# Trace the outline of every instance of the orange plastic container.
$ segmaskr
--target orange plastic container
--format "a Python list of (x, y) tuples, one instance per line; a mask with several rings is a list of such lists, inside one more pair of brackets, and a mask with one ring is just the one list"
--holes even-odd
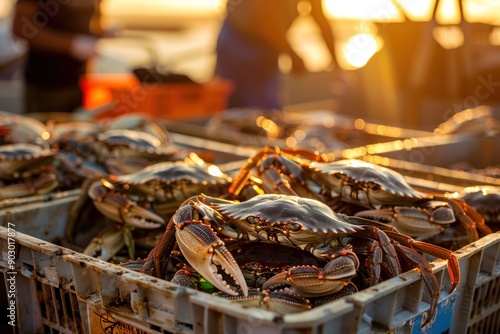
[(232, 90), (232, 83), (226, 80), (214, 79), (202, 84), (178, 83), (159, 84), (155, 83), (141, 84), (136, 77), (130, 74), (92, 74), (84, 77), (82, 81), (82, 87), (84, 94), (84, 107), (93, 108), (115, 101), (115, 105), (110, 111), (103, 113), (98, 117), (112, 117), (130, 113), (143, 113), (151, 117), (167, 119), (178, 120), (209, 117), (226, 109), (228, 97)]

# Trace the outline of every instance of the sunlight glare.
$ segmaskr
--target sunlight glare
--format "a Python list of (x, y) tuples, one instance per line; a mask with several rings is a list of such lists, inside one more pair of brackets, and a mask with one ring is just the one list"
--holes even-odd
[(328, 16), (335, 18), (364, 19), (381, 21), (386, 20), (392, 20), (396, 18), (400, 15), (390, 0), (373, 0), (369, 1), (363, 0), (324, 0), (325, 13), (326, 12)]
[(181, 1), (173, 0), (144, 0), (140, 1), (134, 0), (107, 0), (103, 2), (103, 12), (113, 14), (129, 13), (133, 12), (137, 14), (147, 14), (151, 15), (155, 14), (172, 15), (183, 15), (188, 16), (193, 14), (197, 15), (201, 14), (206, 15), (221, 14), (225, 8), (225, 0), (185, 0)]
[(381, 46), (381, 42), (376, 39), (373, 35), (364, 33), (352, 36), (347, 42), (343, 50), (345, 59), (348, 64), (343, 64), (346, 69), (351, 69), (363, 67), (375, 53), (379, 50)]
[(459, 47), (463, 45), (464, 41), (464, 36), (463, 32), (460, 27), (456, 26), (438, 26), (434, 28), (432, 33), (435, 40), (445, 49), (454, 49)]

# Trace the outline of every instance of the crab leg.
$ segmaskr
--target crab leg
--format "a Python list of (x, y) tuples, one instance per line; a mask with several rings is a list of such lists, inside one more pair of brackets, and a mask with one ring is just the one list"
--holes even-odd
[(400, 244), (396, 243), (395, 246), (398, 251), (398, 254), (414, 265), (419, 269), (426, 287), (428, 289), (431, 299), (429, 315), (421, 327), (426, 326), (434, 316), (436, 314), (440, 290), (440, 285), (432, 271), (432, 267), (430, 266), (428, 261), (414, 250), (412, 248), (404, 246)]
[(141, 269), (142, 273), (153, 271), (153, 276), (160, 278), (164, 278), (168, 260), (170, 256), (171, 252), (175, 245), (175, 231), (176, 233), (175, 224), (172, 218), (168, 223), (166, 229), (159, 242), (152, 250), (148, 256), (144, 261), (144, 263)]
[(460, 267), (458, 261), (453, 252), (449, 250), (436, 245), (420, 241), (415, 240), (410, 237), (404, 235), (394, 231), (386, 231), (387, 234), (394, 240), (411, 248), (431, 255), (442, 259), (447, 260), (447, 265), (449, 273), (452, 286), (449, 292), (451, 294), (455, 290), (459, 283), (461, 274), (460, 271)]
[(473, 242), (479, 240), (478, 231), (479, 230), (485, 235), (492, 233), (492, 230), (485, 224), (484, 219), (473, 207), (467, 204), (464, 200), (456, 199), (450, 199), (448, 202), (453, 209), (457, 218), (457, 221), (466, 229), (469, 242)]
[[(362, 226), (363, 230), (356, 232), (355, 237), (359, 237), (364, 238), (371, 239), (375, 238), (378, 242), (379, 246), (383, 251), (389, 265), (388, 267), (390, 270), (392, 275), (395, 276), (399, 275), (401, 272), (401, 267), (398, 259), (397, 252), (389, 237), (385, 231), (378, 227), (376, 222), (372, 221), (359, 217), (347, 217), (348, 221), (351, 223)], [(382, 226), (384, 224), (378, 223)]]

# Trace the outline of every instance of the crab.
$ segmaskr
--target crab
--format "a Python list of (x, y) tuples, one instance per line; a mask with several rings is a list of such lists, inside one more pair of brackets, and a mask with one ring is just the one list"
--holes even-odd
[(5, 145), (0, 146), (0, 177), (2, 180), (2, 185), (0, 193), (0, 199), (23, 197), (27, 196), (47, 194), (57, 188), (59, 184), (55, 171), (52, 165), (55, 154), (52, 150), (40, 148), (38, 145), (18, 143)]
[(61, 190), (80, 188), (87, 179), (91, 178), (108, 176), (109, 172), (102, 162), (100, 157), (101, 151), (96, 143), (98, 134), (102, 132), (103, 128), (100, 124), (86, 121), (71, 121), (73, 122), (58, 123), (51, 125), (51, 148), (57, 152), (55, 164), (61, 183)]
[(4, 112), (0, 112), (0, 145), (13, 144), (20, 144), (18, 143), (30, 144), (38, 146), (43, 149), (49, 149), (50, 144), (49, 142), (50, 134), (47, 127), (41, 122), (31, 117), (15, 114)]
[[(461, 200), (448, 198), (443, 194), (433, 194), (417, 190), (410, 186), (402, 175), (391, 169), (356, 159), (349, 159), (329, 162), (325, 155), (319, 155), (303, 150), (285, 150), (265, 148), (249, 159), (233, 182), (229, 190), (232, 197), (238, 199), (261, 193), (282, 193), (318, 199), (329, 204), (335, 210), (392, 223), (403, 233), (418, 237), (438, 234), (456, 220), (466, 229), (469, 242), (479, 239), (478, 231), (484, 235), (491, 233), (491, 229), (485, 224), (484, 220), (473, 207)], [(346, 203), (354, 207), (346, 208)]]
[[(88, 189), (81, 195), (85, 198), (89, 197), (97, 210), (104, 216), (119, 224), (115, 232), (124, 236), (119, 243), (115, 242), (107, 243), (113, 235), (110, 231), (106, 233), (107, 238), (99, 237), (95, 240), (101, 247), (112, 246), (112, 250), (100, 251), (101, 259), (106, 260), (124, 245), (128, 246), (130, 258), (134, 258), (134, 239), (132, 233), (133, 229), (156, 229), (165, 224), (165, 219), (174, 213), (180, 204), (188, 198), (203, 191), (214, 194), (224, 193), (229, 185), (229, 178), (214, 165), (205, 164), (193, 154), (188, 160), (172, 162), (161, 162), (148, 166), (137, 172), (124, 175), (97, 178), (89, 182)], [(77, 228), (83, 200), (77, 202), (76, 206), (69, 218), (67, 236), (72, 236)], [(95, 241), (83, 253), (94, 255)]]
[[(280, 277), (295, 283), (295, 288), (309, 294), (318, 295), (338, 292), (343, 286), (347, 285), (356, 272), (359, 262), (355, 253), (347, 249), (338, 250), (338, 247), (349, 247), (341, 243), (343, 238), (369, 238), (377, 240), (380, 248), (390, 264), (393, 275), (397, 275), (402, 272), (397, 256), (403, 256), (405, 261), (420, 269), (425, 283), (432, 298), (431, 312), (435, 312), (439, 295), (439, 284), (433, 274), (428, 263), (416, 250), (428, 252), (435, 256), (447, 259), (452, 283), (451, 293), (456, 287), (460, 279), (460, 271), (457, 260), (452, 252), (435, 246), (417, 242), (392, 230), (394, 243), (382, 229), (372, 226), (361, 219), (348, 219), (343, 215), (335, 213), (329, 206), (317, 200), (289, 195), (261, 194), (243, 202), (232, 201), (208, 196), (202, 194), (186, 201), (171, 218), (161, 241), (152, 251), (145, 261), (143, 272), (153, 270), (154, 276), (161, 278), (165, 276), (165, 269), (170, 254), (176, 243), (189, 265), (218, 289), (230, 295), (248, 295), (248, 289), (244, 276), (234, 258), (218, 235), (230, 238), (273, 243), (305, 250), (322, 259), (327, 259), (327, 264), (322, 268), (302, 266), (291, 269)], [(226, 281), (232, 276), (234, 287)], [(228, 274), (227, 278), (220, 272), (219, 267)], [(307, 287), (312, 285), (316, 285), (315, 290)]]
[[(122, 117), (117, 120), (99, 123), (80, 121), (56, 124), (51, 128), (52, 138), (51, 146), (59, 153), (57, 161), (60, 168), (65, 176), (73, 174), (80, 177), (80, 184), (86, 179), (85, 175), (92, 176), (106, 174), (113, 174), (117, 175), (132, 173), (157, 162), (166, 161), (181, 160), (177, 149), (175, 149), (168, 133), (160, 125), (153, 121), (130, 116)], [(73, 184), (78, 185), (78, 181)]]
[(103, 132), (97, 136), (97, 143), (100, 156), (105, 166), (109, 169), (112, 174), (127, 174), (131, 172), (137, 171), (153, 163), (163, 161), (171, 160), (174, 155), (175, 151), (171, 146), (167, 145), (160, 139), (151, 134), (136, 130), (116, 129), (112, 129)]
[(169, 133), (164, 126), (150, 118), (142, 114), (130, 114), (128, 115), (124, 115), (108, 120), (102, 120), (103, 127), (107, 130), (126, 130), (124, 129), (140, 131), (147, 133), (153, 136), (158, 139), (163, 147), (174, 147), (173, 141)]

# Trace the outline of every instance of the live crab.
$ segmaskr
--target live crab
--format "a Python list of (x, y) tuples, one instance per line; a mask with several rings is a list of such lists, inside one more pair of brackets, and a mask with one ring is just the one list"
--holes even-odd
[(95, 255), (98, 249), (100, 259), (107, 260), (126, 244), (128, 248), (130, 258), (135, 259), (133, 229), (156, 229), (164, 225), (166, 221), (186, 199), (203, 191), (214, 194), (225, 193), (230, 181), (216, 166), (206, 163), (193, 153), (183, 161), (156, 163), (133, 173), (118, 176), (112, 175), (102, 178), (98, 178), (90, 182), (88, 189), (82, 194), (83, 199), (77, 202), (69, 217), (67, 227), (67, 238), (71, 239), (78, 229), (78, 223), (81, 210), (85, 209), (80, 206), (88, 196), (93, 204), (101, 214), (120, 225), (117, 229), (105, 231), (105, 237), (98, 234), (92, 243), (85, 248), (84, 254)]
[(45, 149), (33, 144), (23, 143), (9, 144), (0, 146), (0, 173), (1, 183), (0, 199), (15, 198), (36, 195), (41, 195), (46, 194), (57, 188), (59, 183), (53, 164), (55, 157), (55, 152), (49, 149)]
[[(307, 150), (293, 149), (282, 150), (267, 147), (257, 153), (242, 167), (240, 172), (235, 178), (229, 189), (230, 197), (236, 199), (244, 199), (261, 193), (280, 193), (317, 199), (327, 203), (337, 211), (351, 210), (353, 214), (393, 224), (400, 232), (416, 237), (437, 235), (454, 222), (458, 222), (465, 228), (469, 242), (479, 240), (479, 234), (486, 235), (492, 232), (480, 214), (463, 200), (455, 198), (447, 198), (445, 194), (429, 193), (417, 190), (410, 186), (402, 175), (390, 169), (360, 160), (352, 159), (329, 161), (325, 155), (319, 155)], [(346, 209), (346, 203), (356, 207)]]
[[(342, 243), (343, 238), (368, 238), (377, 242), (378, 247), (383, 253), (393, 276), (401, 273), (400, 261), (420, 269), (422, 276), (431, 296), (431, 313), (435, 313), (439, 294), (439, 284), (434, 276), (430, 265), (416, 250), (422, 251), (447, 260), (452, 284), (451, 293), (459, 283), (460, 271), (457, 260), (451, 251), (432, 245), (416, 241), (391, 229), (386, 232), (379, 228), (377, 223), (360, 218), (350, 217), (335, 213), (331, 208), (317, 200), (287, 195), (263, 194), (254, 197), (247, 201), (238, 202), (202, 195), (187, 200), (172, 217), (160, 242), (152, 251), (145, 261), (142, 272), (152, 272), (157, 277), (164, 278), (168, 258), (176, 242), (181, 252), (192, 267), (217, 288), (230, 295), (248, 295), (248, 288), (242, 272), (218, 234), (231, 238), (274, 243), (306, 250), (319, 257), (329, 261), (323, 268), (311, 267), (295, 267), (269, 281), (266, 287), (285, 281), (292, 284), (296, 290), (309, 296), (339, 292), (356, 274), (359, 262), (355, 253)], [(226, 281), (230, 276), (234, 280), (235, 288)], [(380, 270), (374, 269), (370, 271), (376, 275)], [(373, 263), (373, 267), (378, 267), (381, 263)], [(229, 275), (224, 279), (223, 271)]]

